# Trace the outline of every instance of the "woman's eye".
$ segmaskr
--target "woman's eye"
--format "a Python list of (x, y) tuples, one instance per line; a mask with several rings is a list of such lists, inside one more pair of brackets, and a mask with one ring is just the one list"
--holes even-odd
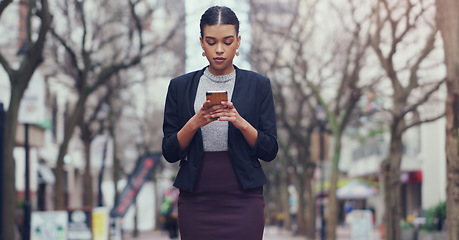
[(229, 46), (230, 44), (231, 46), (232, 42), (225, 42), (225, 44)]
[(215, 42), (208, 42), (208, 45), (213, 46), (211, 45), (215, 45)]

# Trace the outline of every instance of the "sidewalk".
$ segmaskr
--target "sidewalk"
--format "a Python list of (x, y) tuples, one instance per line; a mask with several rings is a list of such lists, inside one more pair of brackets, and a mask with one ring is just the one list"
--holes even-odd
[[(306, 240), (306, 237), (296, 236), (292, 236), (289, 232), (284, 230), (280, 230), (276, 227), (272, 226), (266, 226), (264, 235), (263, 240)], [(169, 240), (167, 233), (163, 233), (159, 231), (154, 231), (150, 232), (141, 232), (137, 238), (133, 238), (131, 232), (125, 232), (123, 240)], [(339, 226), (337, 229), (337, 240), (350, 240), (350, 233), (349, 229), (345, 227)], [(380, 236), (375, 229), (372, 240), (380, 240)], [(318, 236), (316, 239), (320, 239)]]
[[(292, 236), (286, 231), (279, 230), (277, 227), (270, 226), (266, 226), (264, 235), (263, 240), (306, 240), (306, 238), (297, 236)], [(128, 232), (124, 233), (124, 237), (123, 240), (169, 240), (167, 233), (158, 231), (154, 231), (150, 232), (141, 232), (137, 238), (132, 237), (132, 232)]]

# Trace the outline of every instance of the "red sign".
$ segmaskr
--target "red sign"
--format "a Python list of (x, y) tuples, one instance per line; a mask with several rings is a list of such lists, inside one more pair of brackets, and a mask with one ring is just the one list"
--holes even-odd
[(110, 217), (123, 217), (132, 203), (133, 203), (136, 197), (144, 183), (148, 178), (160, 161), (161, 157), (161, 153), (155, 153), (151, 154), (148, 154), (139, 158), (136, 166), (129, 178), (126, 186), (122, 192), (119, 196), (113, 208), (110, 213)]

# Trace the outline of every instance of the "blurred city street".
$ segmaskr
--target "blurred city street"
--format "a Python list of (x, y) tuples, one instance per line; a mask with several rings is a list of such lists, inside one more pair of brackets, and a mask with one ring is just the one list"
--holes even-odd
[[(274, 226), (266, 226), (263, 240), (306, 240), (306, 238), (301, 236), (294, 236), (289, 232), (284, 230), (280, 230)], [(137, 238), (132, 237), (132, 232), (125, 232), (123, 240), (167, 240), (169, 239), (166, 232), (156, 231), (149, 232), (141, 232)], [(351, 240), (349, 228), (342, 226), (338, 226), (337, 231), (337, 240)], [(375, 229), (372, 240), (379, 240), (381, 239), (378, 232)], [(316, 239), (320, 239), (319, 235)]]
[[(195, 224), (217, 232), (231, 224), (215, 222), (227, 218), (236, 225), (254, 225), (250, 217), (255, 217), (266, 225), (262, 240), (306, 240), (304, 232), (314, 239), (324, 239), (324, 228), (336, 229), (337, 240), (426, 239), (445, 240), (459, 229), (459, 221), (450, 221), (459, 214), (457, 198), (459, 172), (450, 166), (459, 166), (458, 102), (459, 70), (459, 27), (458, 0), (395, 1), (381, 0), (372, 1), (228, 0), (83, 1), (49, 0), (25, 1), (0, 0), (0, 240), (110, 240), (168, 240), (170, 235), (164, 230), (177, 225), (179, 190), (184, 192), (182, 200), (196, 203), (189, 209), (214, 218)], [(227, 101), (215, 106), (206, 104), (206, 90), (227, 91)], [(184, 219), (201, 220), (199, 215), (182, 209)], [(260, 198), (263, 202), (264, 223), (261, 217)]]

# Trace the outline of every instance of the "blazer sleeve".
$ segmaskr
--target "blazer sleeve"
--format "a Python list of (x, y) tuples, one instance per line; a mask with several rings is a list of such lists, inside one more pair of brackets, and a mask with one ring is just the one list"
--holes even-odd
[(255, 155), (260, 159), (266, 161), (271, 161), (276, 157), (278, 150), (277, 133), (276, 120), (273, 95), (270, 82), (268, 78), (264, 78), (267, 80), (262, 82), (260, 89), (259, 87), (260, 92), (259, 115), (259, 122), (257, 130), (258, 134), (257, 140), (253, 149), (251, 153)]
[(171, 81), (168, 88), (165, 105), (163, 125), (163, 132), (164, 136), (162, 142), (162, 153), (167, 162), (175, 162), (183, 158), (185, 154), (180, 151), (180, 147), (179, 142), (177, 136), (178, 131), (181, 129), (179, 116), (178, 111), (178, 99), (177, 90), (174, 86), (174, 81)]

